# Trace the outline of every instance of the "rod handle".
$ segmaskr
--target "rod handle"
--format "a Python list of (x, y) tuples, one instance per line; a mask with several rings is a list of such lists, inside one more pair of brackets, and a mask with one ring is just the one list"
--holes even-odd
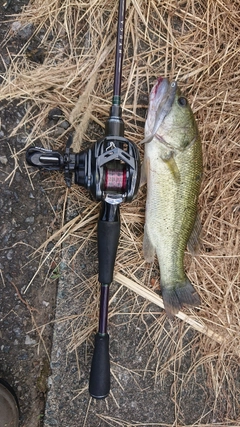
[(103, 203), (103, 211), (101, 217), (98, 222), (98, 250), (99, 272), (99, 282), (101, 283), (110, 284), (113, 280), (113, 276), (114, 268), (118, 245), (120, 233), (120, 222), (119, 205), (111, 205), (107, 203)]
[(110, 391), (110, 369), (109, 346), (109, 336), (107, 333), (104, 335), (100, 335), (98, 332), (95, 336), (95, 346), (93, 355), (90, 375), (89, 388), (89, 392), (92, 397), (96, 399), (103, 399), (107, 397)]

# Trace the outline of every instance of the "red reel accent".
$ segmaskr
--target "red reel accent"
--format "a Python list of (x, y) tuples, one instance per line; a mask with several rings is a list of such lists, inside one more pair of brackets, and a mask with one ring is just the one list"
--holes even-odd
[(126, 170), (125, 168), (121, 170), (117, 169), (119, 170), (106, 169), (105, 174), (105, 191), (125, 192), (127, 188), (127, 179)]

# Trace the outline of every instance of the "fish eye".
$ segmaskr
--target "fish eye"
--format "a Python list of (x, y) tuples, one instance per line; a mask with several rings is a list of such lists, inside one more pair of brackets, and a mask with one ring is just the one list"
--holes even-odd
[(184, 97), (179, 97), (178, 100), (178, 104), (182, 107), (183, 107), (187, 106), (188, 102), (186, 98)]

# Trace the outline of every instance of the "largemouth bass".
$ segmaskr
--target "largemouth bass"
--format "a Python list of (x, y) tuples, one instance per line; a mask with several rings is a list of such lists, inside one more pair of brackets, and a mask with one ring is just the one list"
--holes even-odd
[(182, 96), (176, 82), (171, 83), (165, 78), (159, 78), (151, 92), (148, 113), (145, 128), (145, 151), (143, 168), (147, 183), (147, 196), (143, 248), (144, 256), (147, 262), (153, 262), (156, 252), (160, 268), (160, 285), (166, 313), (170, 317), (177, 313), (184, 305), (198, 306), (201, 300), (184, 272), (184, 252), (190, 239), (194, 246), (196, 237), (194, 226), (197, 221), (197, 205), (202, 173), (202, 151), (198, 128), (191, 109), (186, 98)]

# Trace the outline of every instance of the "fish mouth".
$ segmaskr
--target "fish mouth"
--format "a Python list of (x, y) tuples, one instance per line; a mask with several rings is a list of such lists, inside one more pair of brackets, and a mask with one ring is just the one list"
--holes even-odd
[(169, 83), (170, 85), (168, 78), (159, 77), (153, 87), (150, 94), (149, 104), (152, 109), (153, 107), (154, 111), (160, 102), (161, 103), (164, 99), (165, 98), (169, 88)]
[(174, 101), (177, 89), (177, 81), (170, 82), (168, 78), (159, 77), (157, 81), (153, 87), (150, 94), (148, 114), (145, 126), (145, 137), (143, 141), (141, 141), (145, 143), (150, 142), (158, 130), (161, 124), (166, 116), (169, 112), (171, 108)]

